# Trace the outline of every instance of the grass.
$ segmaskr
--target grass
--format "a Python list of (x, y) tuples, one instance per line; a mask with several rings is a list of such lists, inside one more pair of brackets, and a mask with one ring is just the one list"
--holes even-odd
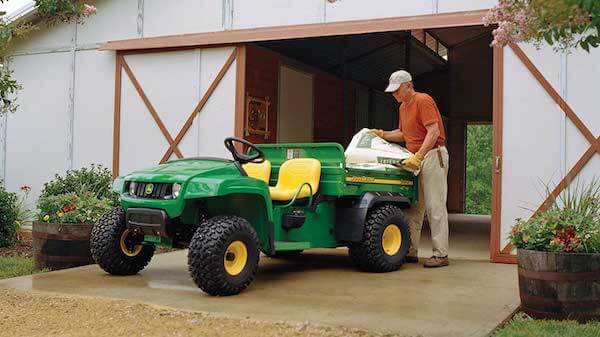
[(0, 256), (0, 279), (15, 277), (26, 275), (28, 275), (39, 272), (35, 267), (33, 257), (9, 256)]
[(558, 321), (544, 320), (522, 319), (516, 319), (495, 333), (492, 337), (600, 337), (600, 322), (596, 321), (585, 324), (581, 324), (575, 321)]

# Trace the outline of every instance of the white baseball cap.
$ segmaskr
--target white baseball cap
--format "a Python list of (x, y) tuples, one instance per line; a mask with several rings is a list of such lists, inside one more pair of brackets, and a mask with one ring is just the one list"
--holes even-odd
[(410, 82), (412, 81), (412, 77), (409, 72), (403, 70), (399, 70), (391, 74), (387, 88), (386, 87), (385, 92), (395, 92), (403, 83)]

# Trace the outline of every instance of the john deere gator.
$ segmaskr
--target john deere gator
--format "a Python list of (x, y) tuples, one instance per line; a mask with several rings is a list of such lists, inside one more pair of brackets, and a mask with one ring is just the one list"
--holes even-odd
[[(360, 269), (375, 272), (396, 271), (402, 264), (409, 246), (409, 230), (402, 211), (413, 204), (417, 195), (416, 177), (412, 173), (398, 169), (382, 171), (346, 168), (343, 147), (336, 143), (292, 144), (269, 144), (255, 145), (243, 139), (227, 138), (224, 143), (234, 160), (207, 157), (173, 160), (161, 165), (119, 177), (114, 182), (114, 190), (120, 194), (120, 206), (105, 215), (93, 228), (91, 239), (92, 256), (102, 269), (113, 275), (130, 275), (138, 273), (149, 263), (157, 246), (189, 248), (188, 255), (189, 272), (196, 285), (210, 295), (234, 295), (247, 288), (256, 274), (261, 253), (274, 258), (298, 254), (307, 249), (348, 247), (350, 257)], [(238, 151), (245, 146), (248, 151)]]

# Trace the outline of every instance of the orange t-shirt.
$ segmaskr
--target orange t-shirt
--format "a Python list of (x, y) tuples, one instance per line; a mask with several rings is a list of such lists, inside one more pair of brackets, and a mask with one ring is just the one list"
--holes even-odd
[(407, 149), (415, 154), (419, 150), (423, 143), (427, 132), (426, 127), (434, 123), (438, 123), (440, 134), (435, 145), (437, 146), (444, 145), (445, 141), (445, 131), (441, 115), (433, 98), (427, 94), (423, 93), (416, 93), (412, 101), (408, 104), (402, 103), (399, 110), (400, 118), (400, 129), (403, 133)]

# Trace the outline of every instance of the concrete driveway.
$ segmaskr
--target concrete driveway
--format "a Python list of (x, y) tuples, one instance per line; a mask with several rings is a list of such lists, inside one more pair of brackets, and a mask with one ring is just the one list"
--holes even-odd
[(410, 336), (483, 336), (509, 315), (519, 304), (515, 265), (492, 264), (486, 261), (452, 259), (450, 267), (431, 270), (415, 264), (406, 264), (397, 272), (378, 274), (360, 272), (354, 269), (344, 249), (308, 251), (296, 260), (283, 261), (262, 257), (257, 277), (246, 291), (237, 296), (220, 298), (208, 296), (195, 287), (187, 271), (187, 251), (179, 251), (155, 256), (149, 267), (138, 275), (125, 277), (110, 276), (95, 265), (0, 281), (0, 286), (66, 294), (135, 300), (187, 310), (210, 312), (233, 317), (288, 321), (364, 328), (372, 331)]

